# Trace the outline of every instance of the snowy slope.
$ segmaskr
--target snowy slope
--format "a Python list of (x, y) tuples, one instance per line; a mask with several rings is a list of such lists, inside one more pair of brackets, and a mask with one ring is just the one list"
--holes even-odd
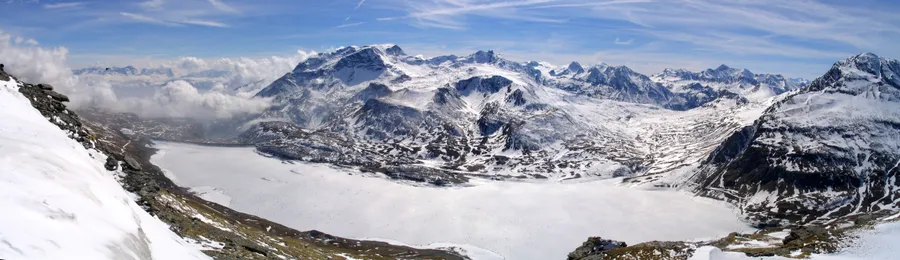
[(746, 213), (765, 223), (769, 218), (797, 221), (810, 221), (820, 217), (833, 217), (859, 212), (869, 212), (900, 207), (900, 166), (900, 66), (897, 60), (882, 58), (867, 52), (836, 63), (830, 71), (799, 92), (793, 93), (769, 108), (755, 124), (730, 137), (709, 159), (707, 164), (695, 178), (701, 193), (733, 201), (742, 206)]
[(167, 226), (141, 209), (116, 181), (113, 172), (107, 171), (102, 167), (105, 155), (86, 149), (44, 118), (18, 90), (19, 84), (12, 79), (0, 82), (0, 178), (0, 243), (0, 258), (11, 259), (209, 259), (169, 230)]

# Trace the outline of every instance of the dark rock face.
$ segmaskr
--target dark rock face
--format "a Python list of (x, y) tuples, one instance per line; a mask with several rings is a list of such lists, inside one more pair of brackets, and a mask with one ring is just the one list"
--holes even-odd
[(379, 55), (380, 50), (373, 48), (365, 48), (351, 55), (345, 57), (338, 61), (338, 62), (335, 66), (335, 70), (338, 71), (349, 68), (359, 68), (374, 71), (385, 70), (386, 65)]
[(367, 102), (368, 100), (375, 99), (389, 95), (392, 91), (386, 85), (377, 83), (370, 83), (367, 87), (355, 95), (354, 99), (364, 102)]
[(606, 251), (627, 247), (625, 242), (604, 239), (600, 237), (591, 237), (579, 247), (568, 255), (567, 260), (600, 260), (605, 258), (599, 253)]
[(399, 56), (403, 56), (407, 54), (397, 45), (396, 45), (391, 46), (393, 47), (387, 48), (385, 52), (390, 55)]
[(493, 76), (488, 78), (476, 77), (460, 81), (456, 85), (456, 90), (460, 92), (462, 95), (467, 96), (474, 92), (478, 92), (487, 95), (499, 92), (503, 89), (511, 85), (512, 81), (501, 76)]

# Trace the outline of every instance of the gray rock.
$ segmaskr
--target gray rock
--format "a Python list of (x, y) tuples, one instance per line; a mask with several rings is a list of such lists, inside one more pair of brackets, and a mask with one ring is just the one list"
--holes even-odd
[(52, 90), (54, 89), (52, 85), (46, 84), (39, 84), (37, 85), (40, 89), (45, 90)]
[(574, 251), (569, 254), (567, 259), (572, 260), (584, 260), (603, 259), (603, 257), (600, 253), (610, 250), (626, 247), (628, 245), (624, 242), (604, 239), (600, 237), (591, 237)]
[(104, 165), (107, 170), (112, 171), (118, 169), (118, 161), (114, 158), (112, 156), (108, 156), (106, 161)]
[(137, 171), (141, 171), (143, 169), (142, 168), (139, 162), (135, 159), (129, 156), (127, 156), (124, 158), (125, 163), (124, 167), (126, 167), (129, 169)]
[(67, 96), (51, 90), (45, 90), (45, 93), (51, 97), (53, 99), (60, 102), (69, 102), (70, 100)]

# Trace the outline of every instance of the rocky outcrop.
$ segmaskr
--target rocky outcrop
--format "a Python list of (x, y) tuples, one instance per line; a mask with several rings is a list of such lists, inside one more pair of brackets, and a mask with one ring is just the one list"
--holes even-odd
[(732, 233), (724, 237), (707, 241), (654, 241), (625, 246), (624, 243), (593, 237), (589, 239), (569, 255), (568, 259), (591, 259), (616, 260), (620, 259), (663, 260), (691, 260), (700, 247), (713, 247), (725, 251), (742, 253), (748, 257), (776, 257), (803, 259), (819, 254), (830, 254), (852, 245), (859, 232), (867, 231), (875, 225), (899, 221), (896, 210), (883, 210), (881, 211), (840, 217), (827, 222), (819, 222), (776, 228), (767, 228), (751, 233)]
[(568, 255), (567, 260), (598, 260), (605, 259), (601, 253), (607, 251), (615, 249), (623, 248), (628, 245), (624, 242), (604, 239), (600, 237), (591, 237), (574, 251)]

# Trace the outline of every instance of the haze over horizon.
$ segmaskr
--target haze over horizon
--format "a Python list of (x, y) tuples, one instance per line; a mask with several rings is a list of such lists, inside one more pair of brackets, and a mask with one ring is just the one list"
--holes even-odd
[(780, 73), (790, 77), (816, 78), (836, 61), (861, 52), (872, 52), (885, 57), (899, 57), (900, 52), (892, 43), (900, 39), (900, 18), (894, 15), (898, 7), (885, 0), (862, 0), (850, 4), (839, 1), (712, 1), (610, 0), (606, 1), (550, 0), (499, 1), (485, 0), (436, 0), (416, 2), (393, 0), (290, 1), (201, 0), (181, 1), (157, 0), (120, 2), (92, 1), (8, 0), (0, 3), (0, 15), (7, 17), (0, 28), (14, 37), (17, 44), (66, 47), (69, 53), (68, 62), (73, 68), (95, 65), (116, 66), (154, 64), (187, 56), (203, 58), (293, 56), (298, 52), (325, 51), (341, 46), (397, 43), (411, 55), (433, 56), (447, 54), (465, 55), (480, 50), (493, 50), (510, 59), (520, 61), (546, 61), (560, 66), (575, 61), (590, 64), (605, 62), (612, 65), (625, 65), (645, 74), (657, 73), (666, 68), (700, 70), (724, 64), (763, 73)]

